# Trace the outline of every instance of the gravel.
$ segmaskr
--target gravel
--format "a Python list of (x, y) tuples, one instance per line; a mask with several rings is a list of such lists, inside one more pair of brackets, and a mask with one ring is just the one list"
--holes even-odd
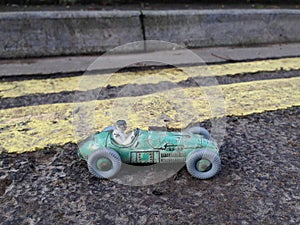
[[(211, 180), (199, 180), (190, 176), (184, 167), (175, 175), (166, 180), (156, 184), (145, 186), (130, 186), (121, 184), (111, 180), (101, 180), (93, 177), (88, 171), (85, 161), (80, 160), (77, 156), (77, 145), (72, 143), (61, 146), (50, 146), (46, 149), (30, 153), (16, 154), (10, 154), (3, 152), (0, 156), (0, 220), (3, 225), (15, 224), (145, 224), (300, 224), (300, 137), (299, 133), (300, 121), (300, 106), (287, 109), (240, 117), (232, 116), (227, 118), (226, 136), (221, 149), (222, 171)], [(140, 179), (145, 179), (149, 174), (142, 173)]]

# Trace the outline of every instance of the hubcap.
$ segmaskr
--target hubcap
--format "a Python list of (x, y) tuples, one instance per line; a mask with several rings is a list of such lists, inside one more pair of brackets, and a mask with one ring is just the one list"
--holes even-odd
[(212, 165), (209, 160), (203, 159), (201, 160), (199, 160), (196, 165), (197, 170), (201, 172), (205, 172), (210, 170), (212, 166)]
[(97, 168), (102, 171), (107, 171), (111, 169), (112, 165), (111, 161), (109, 159), (105, 158), (100, 158), (97, 162)]

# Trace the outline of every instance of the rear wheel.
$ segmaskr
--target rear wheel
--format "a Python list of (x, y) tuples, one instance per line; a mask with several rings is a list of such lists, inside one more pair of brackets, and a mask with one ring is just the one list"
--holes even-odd
[(210, 138), (211, 140), (211, 136), (209, 132), (204, 128), (199, 126), (195, 126), (195, 127), (188, 128), (187, 131), (188, 132), (190, 132), (194, 134), (198, 134), (203, 136), (204, 138), (209, 140)]
[(221, 161), (219, 156), (217, 153), (207, 149), (200, 149), (189, 154), (186, 160), (186, 166), (189, 173), (193, 176), (200, 179), (208, 179), (212, 177), (218, 173), (220, 171), (221, 167)]
[(118, 173), (121, 168), (121, 159), (119, 155), (116, 151), (109, 149), (99, 149), (101, 150), (97, 150), (90, 155), (87, 162), (89, 171), (95, 176), (99, 178), (110, 178), (114, 176)]

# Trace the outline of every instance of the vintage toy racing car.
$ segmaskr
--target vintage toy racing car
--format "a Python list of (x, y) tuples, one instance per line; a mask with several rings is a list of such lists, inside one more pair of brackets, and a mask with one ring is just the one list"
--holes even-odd
[(200, 179), (207, 179), (212, 177), (220, 171), (221, 165), (217, 143), (211, 137), (207, 130), (198, 126), (187, 128), (180, 132), (156, 131), (148, 131), (139, 129), (135, 129), (129, 133), (125, 133), (126, 123), (124, 120), (118, 120), (115, 126), (111, 126), (91, 136), (79, 143), (79, 148), (78, 153), (79, 157), (86, 160), (90, 172), (95, 176), (101, 178), (110, 178), (116, 175), (121, 169), (122, 163), (133, 164), (177, 163), (185, 162), (188, 172), (193, 176)]

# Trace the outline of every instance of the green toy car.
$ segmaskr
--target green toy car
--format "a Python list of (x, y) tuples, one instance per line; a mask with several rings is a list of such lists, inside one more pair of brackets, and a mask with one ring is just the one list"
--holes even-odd
[(210, 136), (209, 132), (205, 129), (198, 126), (187, 128), (180, 132), (156, 131), (148, 131), (139, 129), (135, 129), (129, 133), (125, 133), (126, 123), (124, 120), (118, 120), (115, 126), (111, 126), (91, 136), (79, 143), (79, 148), (78, 153), (79, 157), (87, 161), (89, 171), (95, 176), (99, 178), (110, 178), (116, 175), (121, 169), (122, 163), (131, 164), (145, 164), (168, 163), (186, 163), (187, 170), (193, 176), (200, 179), (207, 179), (212, 177), (220, 171), (221, 167), (221, 161), (219, 155), (219, 150), (216, 142)]

